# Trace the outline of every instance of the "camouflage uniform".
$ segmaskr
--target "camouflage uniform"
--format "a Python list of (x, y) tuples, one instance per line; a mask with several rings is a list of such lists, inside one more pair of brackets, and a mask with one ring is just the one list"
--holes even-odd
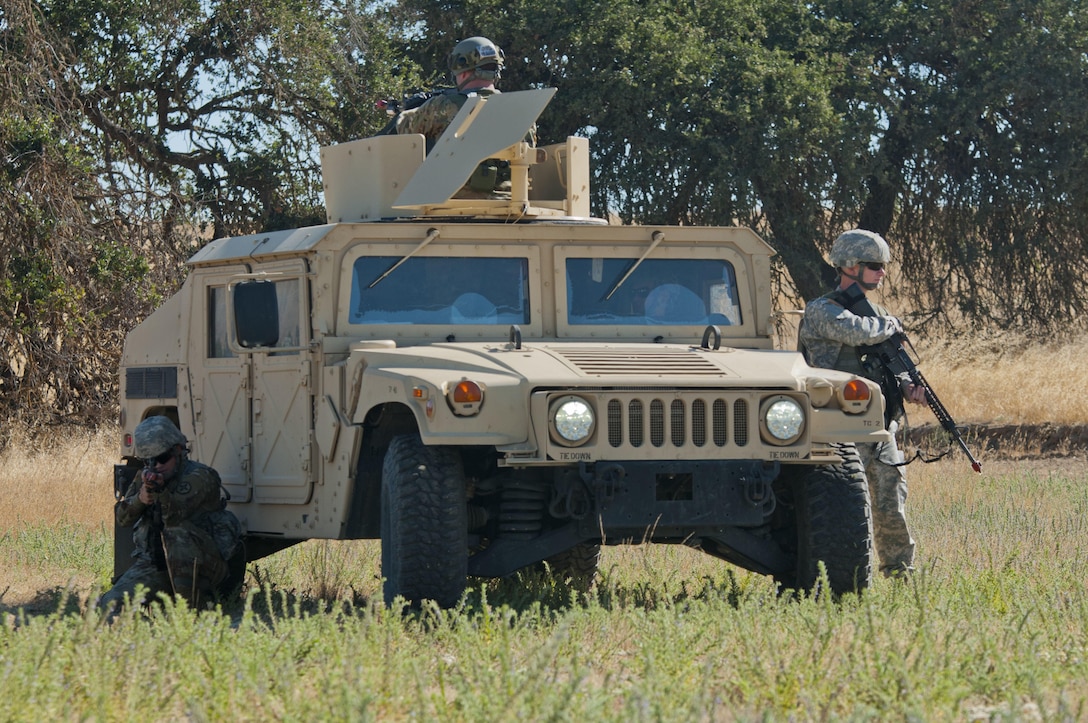
[(178, 455), (174, 474), (165, 480), (153, 503), (147, 506), (139, 498), (144, 474), (138, 473), (123, 497), (115, 504), (115, 519), (119, 527), (133, 526), (134, 559), (130, 568), (116, 580), (114, 585), (97, 603), (103, 611), (118, 610), (126, 595), (133, 599), (138, 584), (147, 588), (147, 596), (139, 602), (148, 602), (161, 592), (178, 594), (194, 607), (217, 592), (219, 587), (228, 577), (228, 562), (241, 551), (241, 527), (236, 517), (226, 509), (219, 475), (213, 468), (187, 458), (183, 452)]
[[(435, 94), (418, 107), (404, 110), (394, 120), (395, 132), (399, 134), (421, 134), (425, 136), (427, 149), (429, 153), (464, 105), (469, 93), (485, 96), (500, 94), (493, 84), (500, 78), (505, 63), (503, 50), (483, 36), (473, 36), (458, 42), (448, 56), (448, 67), (456, 89)], [(491, 158), (480, 163), (463, 186), (452, 197), (459, 199), (486, 199), (509, 200), (511, 191), (511, 175), (509, 162)], [(523, 139), (531, 145), (536, 146), (535, 124)]]
[(463, 92), (448, 92), (435, 94), (418, 107), (402, 111), (396, 118), (396, 130), (398, 134), (419, 133), (427, 138), (429, 148), (438, 140), (463, 106), (467, 97), (467, 93), (474, 93), (485, 96), (501, 93), (495, 88), (480, 88)]
[[(827, 294), (807, 304), (799, 332), (799, 345), (811, 366), (841, 370), (882, 382), (862, 366), (856, 347), (878, 343), (886, 340), (902, 329), (899, 321), (880, 306), (872, 304), (879, 317), (857, 316), (830, 298)], [(872, 502), (875, 544), (883, 573), (887, 575), (911, 570), (916, 545), (908, 528), (905, 511), (907, 484), (901, 453), (894, 438), (899, 425), (893, 421), (888, 429), (894, 436), (890, 442), (857, 444), (857, 448), (867, 474)]]
[[(417, 108), (402, 111), (395, 120), (397, 134), (418, 133), (426, 137), (428, 151), (432, 148), (463, 106), (469, 92), (484, 96), (499, 94), (499, 90), (492, 88), (479, 88), (460, 92), (448, 92), (434, 95)], [(453, 197), (460, 199), (509, 199), (510, 183), (510, 172), (508, 162), (488, 159), (479, 164), (467, 182)], [(535, 146), (535, 124), (523, 140)]]

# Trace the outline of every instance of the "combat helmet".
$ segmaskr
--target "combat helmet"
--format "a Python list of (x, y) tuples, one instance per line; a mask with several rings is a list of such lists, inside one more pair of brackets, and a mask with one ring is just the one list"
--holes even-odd
[(877, 263), (891, 263), (890, 249), (884, 238), (878, 234), (873, 232), (859, 229), (854, 229), (840, 234), (833, 243), (829, 256), (830, 264), (837, 268), (848, 268), (864, 262)]
[(137, 458), (144, 460), (153, 459), (179, 444), (183, 446), (188, 442), (184, 436), (171, 420), (164, 416), (152, 416), (141, 422), (134, 430), (134, 453)]
[[(500, 77), (504, 64), (504, 53), (500, 48), (487, 38), (480, 36), (475, 36), (460, 41), (454, 47), (448, 56), (448, 66), (454, 82), (459, 90), (466, 84), (475, 79), (482, 79), (494, 82)], [(469, 70), (474, 72), (462, 81), (458, 81), (458, 75)]]

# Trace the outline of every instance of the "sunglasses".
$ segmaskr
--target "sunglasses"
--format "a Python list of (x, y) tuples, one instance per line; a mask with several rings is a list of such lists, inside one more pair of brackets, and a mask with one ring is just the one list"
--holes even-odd
[(170, 449), (153, 458), (152, 462), (153, 461), (157, 464), (164, 464), (168, 462), (174, 455), (173, 449)]
[(873, 271), (884, 270), (885, 264), (881, 262), (863, 262), (862, 265), (868, 269)]

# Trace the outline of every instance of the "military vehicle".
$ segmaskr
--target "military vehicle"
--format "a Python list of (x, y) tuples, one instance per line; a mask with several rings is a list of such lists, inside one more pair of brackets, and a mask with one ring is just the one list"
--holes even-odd
[[(589, 215), (589, 141), (576, 137), (539, 149), (523, 140), (555, 89), (471, 97), (429, 153), (423, 135), (387, 135), (321, 149), (327, 225), (213, 240), (191, 258), (183, 287), (127, 336), (121, 368), (121, 457), (114, 483), (122, 486), (140, 464), (133, 456), (132, 431), (149, 414), (174, 418), (191, 443), (193, 457), (218, 469), (244, 528), (251, 561), (307, 539), (380, 539), (385, 598), (456, 605), (471, 578), (498, 578), (532, 566), (583, 584), (594, 576), (601, 545), (659, 543), (685, 544), (803, 591), (819, 584), (819, 562), (834, 593), (865, 588), (871, 581), (871, 518), (866, 480), (853, 444), (886, 440), (880, 388), (862, 377), (808, 367), (799, 354), (772, 348), (771, 248), (748, 228), (613, 225)], [(509, 165), (510, 187), (487, 194), (464, 194), (462, 187), (480, 163)], [(127, 567), (128, 532), (120, 530), (116, 543), (117, 574)]]

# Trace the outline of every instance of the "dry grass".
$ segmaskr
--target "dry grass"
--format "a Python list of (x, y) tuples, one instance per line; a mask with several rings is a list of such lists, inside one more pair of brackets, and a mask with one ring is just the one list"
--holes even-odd
[(1088, 423), (1088, 396), (1083, 391), (1088, 388), (1088, 339), (1082, 338), (1040, 344), (1014, 334), (999, 336), (935, 340), (918, 345), (923, 373), (958, 421), (991, 424), (1034, 424), (1075, 425)]
[[(60, 432), (50, 439), (32, 442), (15, 434), (0, 456), (0, 536), (13, 538), (9, 546), (21, 553), (0, 558), (0, 600), (5, 605), (28, 604), (39, 598), (49, 598), (52, 591), (62, 588), (78, 591), (82, 597), (95, 585), (103, 583), (101, 572), (94, 569), (82, 552), (75, 553), (57, 546), (55, 542), (63, 536), (78, 550), (81, 541), (96, 539), (112, 529), (112, 466), (117, 458), (117, 430), (86, 431), (77, 429)], [(28, 534), (33, 540), (23, 539)]]
[(70, 523), (97, 527), (111, 520), (113, 503), (112, 466), (118, 459), (117, 431), (111, 428), (96, 431), (66, 430), (59, 432), (52, 438), (33, 442), (16, 436), (0, 455), (0, 529), (11, 531), (27, 522)]

